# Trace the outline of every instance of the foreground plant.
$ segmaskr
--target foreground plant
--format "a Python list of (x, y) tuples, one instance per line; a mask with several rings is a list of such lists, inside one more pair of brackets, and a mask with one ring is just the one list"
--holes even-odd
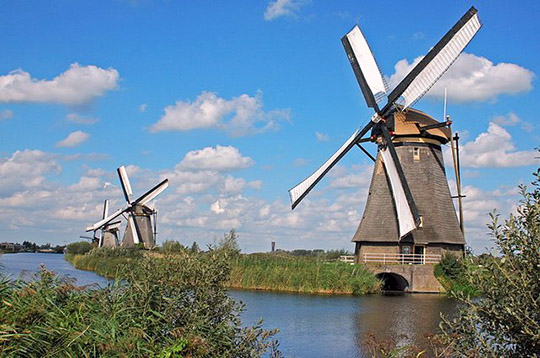
[(473, 270), (466, 270), (465, 276), (470, 285), (480, 290), (480, 298), (473, 298), (463, 292), (456, 292), (455, 297), (465, 304), (455, 320), (443, 320), (442, 327), (446, 340), (451, 343), (457, 355), (472, 357), (540, 357), (540, 169), (534, 174), (533, 190), (528, 192), (526, 186), (520, 186), (522, 199), (515, 215), (511, 215), (503, 224), (499, 224), (499, 216), (494, 213), (489, 227), (494, 237), (500, 256), (482, 260), (482, 264)]
[(159, 259), (139, 258), (136, 266), (124, 267), (120, 276), (125, 279), (105, 288), (80, 288), (42, 268), (39, 280), (27, 283), (20, 281), (12, 283), (5, 279), (0, 280), (0, 356), (33, 357), (209, 357), (257, 357), (268, 351), (272, 355), (279, 355), (271, 338), (275, 331), (262, 330), (261, 325), (246, 328), (242, 327), (239, 315), (242, 307), (230, 299), (224, 286), (229, 274), (229, 257), (219, 252), (203, 256), (187, 255), (165, 256)]

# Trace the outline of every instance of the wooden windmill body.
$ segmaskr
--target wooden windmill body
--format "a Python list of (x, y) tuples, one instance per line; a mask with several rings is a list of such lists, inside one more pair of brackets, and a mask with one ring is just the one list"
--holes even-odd
[[(155, 211), (144, 205), (138, 205), (133, 208), (130, 214), (131, 215), (139, 232), (139, 236), (145, 248), (152, 248), (156, 246), (156, 242), (154, 226), (152, 224), (152, 215), (156, 215)], [(121, 246), (126, 247), (133, 246), (135, 243), (133, 232), (134, 226), (130, 226), (128, 222), (121, 245)]]
[[(375, 163), (367, 201), (362, 219), (352, 240), (355, 244), (355, 258), (357, 262), (381, 261), (382, 256), (387, 262), (408, 263), (423, 263), (426, 257), (436, 257), (447, 252), (461, 254), (464, 248), (465, 240), (459, 224), (448, 185), (441, 146), (451, 141), (451, 131), (445, 127), (422, 129), (430, 126), (443, 125), (425, 113), (412, 109), (394, 113), (388, 124), (393, 133), (392, 141), (417, 208), (421, 221), (420, 226), (400, 238), (395, 204), (387, 171), (381, 154), (378, 153)], [(374, 140), (384, 145), (383, 137), (374, 135)], [(400, 262), (405, 260), (410, 262)]]

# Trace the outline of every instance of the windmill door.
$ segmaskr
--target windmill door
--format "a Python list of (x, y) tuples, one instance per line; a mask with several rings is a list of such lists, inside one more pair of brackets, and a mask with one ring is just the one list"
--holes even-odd
[(414, 249), (414, 263), (417, 264), (424, 264), (425, 262), (425, 255), (424, 257), (425, 251), (425, 246), (416, 246), (415, 244)]

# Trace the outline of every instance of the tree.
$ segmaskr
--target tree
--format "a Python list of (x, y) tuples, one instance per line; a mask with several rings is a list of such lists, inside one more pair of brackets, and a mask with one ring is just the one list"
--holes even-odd
[(192, 245), (190, 250), (191, 250), (192, 253), (199, 253), (200, 251), (200, 249), (197, 243), (197, 242), (194, 241)]
[(489, 227), (501, 257), (484, 257), (479, 266), (468, 265), (465, 274), (467, 281), (481, 292), (480, 298), (472, 298), (461, 292), (453, 294), (465, 305), (460, 310), (457, 317), (453, 320), (443, 319), (441, 327), (447, 340), (459, 355), (474, 357), (540, 357), (540, 168), (534, 173), (533, 190), (528, 192), (526, 186), (520, 186), (521, 199), (516, 215), (512, 215), (500, 225), (500, 216), (494, 212), (491, 214), (492, 222)]
[(235, 230), (233, 227), (228, 234), (224, 234), (223, 238), (218, 242), (217, 249), (220, 250), (226, 251), (233, 254), (239, 254), (241, 250), (240, 250), (237, 239), (238, 235), (237, 235)]

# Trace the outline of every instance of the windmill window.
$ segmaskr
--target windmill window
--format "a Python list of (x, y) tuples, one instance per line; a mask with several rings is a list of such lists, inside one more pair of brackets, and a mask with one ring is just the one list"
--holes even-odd
[(414, 160), (420, 160), (420, 151), (418, 147), (414, 147), (413, 150), (413, 156)]

